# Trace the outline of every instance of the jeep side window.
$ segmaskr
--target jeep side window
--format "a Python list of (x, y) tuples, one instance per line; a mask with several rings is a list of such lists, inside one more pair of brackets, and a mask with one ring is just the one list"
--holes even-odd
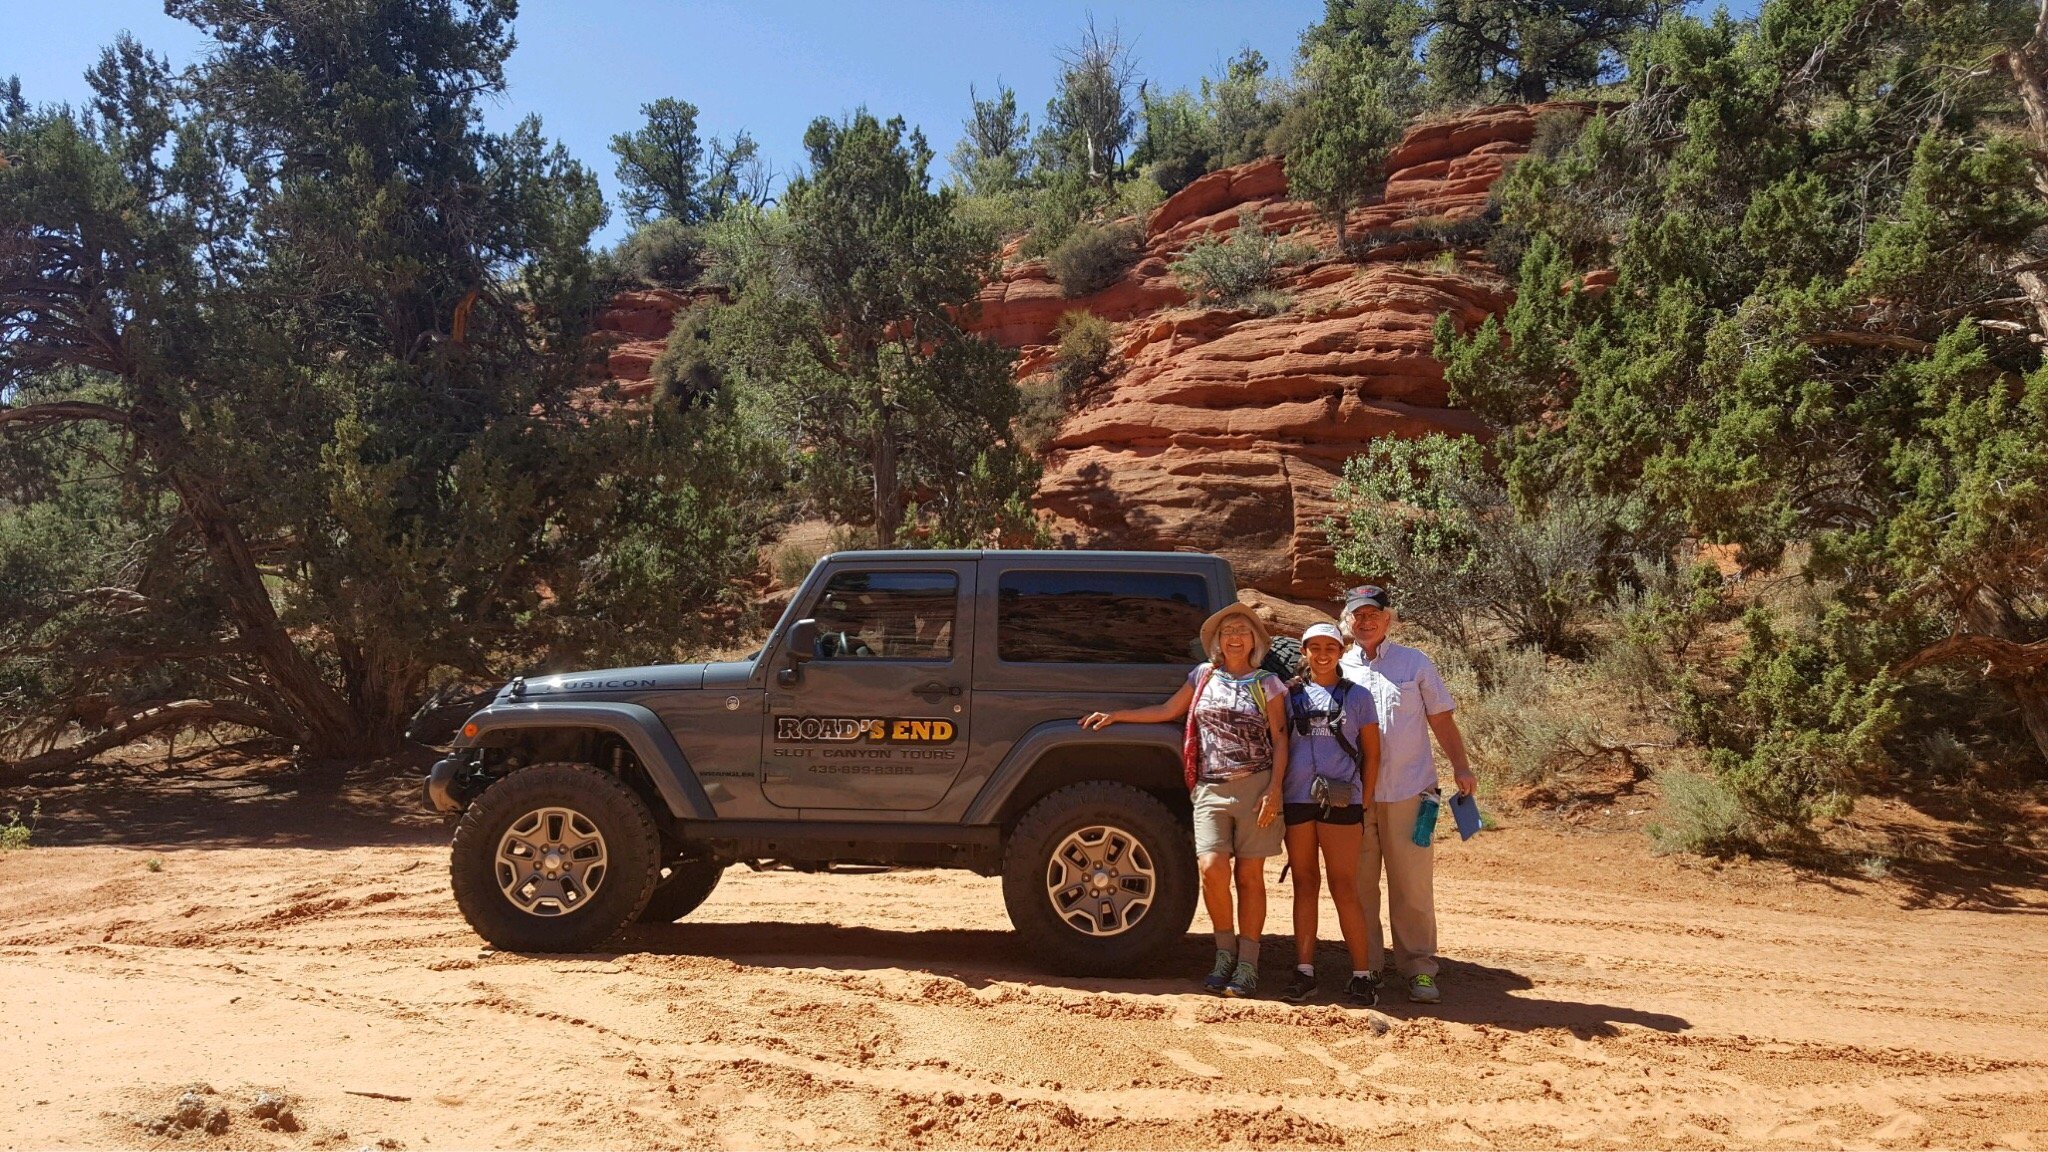
[(998, 659), (1010, 663), (1187, 664), (1201, 660), (1199, 630), (1208, 613), (1206, 583), (1196, 574), (1020, 569), (1004, 572), (998, 581)]
[(878, 659), (950, 661), (958, 588), (957, 576), (950, 572), (882, 571), (842, 571), (832, 575), (808, 614), (818, 622), (818, 659)]

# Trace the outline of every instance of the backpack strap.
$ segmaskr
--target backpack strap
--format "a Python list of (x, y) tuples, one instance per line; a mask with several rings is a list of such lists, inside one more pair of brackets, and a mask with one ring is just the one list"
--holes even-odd
[(1197, 783), (1199, 752), (1196, 712), (1207, 684), (1214, 670), (1214, 664), (1203, 664), (1195, 682), (1185, 722), (1183, 750), (1184, 781), (1187, 788), (1191, 793)]
[(1347, 738), (1342, 731), (1342, 722), (1345, 712), (1345, 705), (1351, 685), (1349, 680), (1340, 677), (1334, 693), (1337, 712), (1330, 726), (1330, 732), (1340, 747), (1359, 770), (1361, 780), (1363, 766), (1362, 751)]

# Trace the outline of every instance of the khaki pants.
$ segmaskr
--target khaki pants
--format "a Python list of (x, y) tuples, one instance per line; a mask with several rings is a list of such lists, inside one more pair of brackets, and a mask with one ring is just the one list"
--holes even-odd
[(1386, 953), (1380, 911), (1381, 873), (1384, 868), (1387, 894), (1387, 924), (1390, 928), (1394, 962), (1403, 979), (1437, 974), (1436, 929), (1433, 895), (1433, 848), (1415, 846), (1412, 835), (1421, 800), (1420, 795), (1399, 802), (1368, 805), (1360, 853), (1357, 888), (1368, 926), (1368, 954), (1370, 969), (1376, 972), (1384, 966)]

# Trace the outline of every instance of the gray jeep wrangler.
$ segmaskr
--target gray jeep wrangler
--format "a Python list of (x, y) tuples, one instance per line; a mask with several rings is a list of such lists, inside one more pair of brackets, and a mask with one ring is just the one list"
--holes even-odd
[(452, 891), (469, 924), (494, 946), (517, 951), (586, 951), (632, 922), (674, 922), (702, 904), (731, 864), (821, 870), (837, 864), (956, 867), (1002, 878), (1006, 909), (1027, 953), (1064, 972), (1110, 974), (1125, 971), (1187, 932), (1198, 895), (1178, 726), (1133, 724), (1086, 732), (1076, 721), (1091, 710), (1144, 705), (1170, 696), (1199, 657), (1199, 624), (1236, 595), (1228, 563), (1212, 555), (1148, 552), (880, 551), (831, 554), (813, 569), (762, 649), (749, 661), (625, 668), (515, 680), (461, 726), (452, 755), (433, 765), (425, 791), (435, 810), (462, 813), (452, 842)]

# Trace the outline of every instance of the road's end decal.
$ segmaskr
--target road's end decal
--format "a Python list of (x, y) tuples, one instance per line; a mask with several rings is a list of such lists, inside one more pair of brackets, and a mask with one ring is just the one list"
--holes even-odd
[(957, 735), (957, 726), (953, 721), (935, 718), (863, 718), (796, 716), (776, 716), (774, 726), (774, 740), (783, 743), (873, 744), (926, 746), (953, 742)]

